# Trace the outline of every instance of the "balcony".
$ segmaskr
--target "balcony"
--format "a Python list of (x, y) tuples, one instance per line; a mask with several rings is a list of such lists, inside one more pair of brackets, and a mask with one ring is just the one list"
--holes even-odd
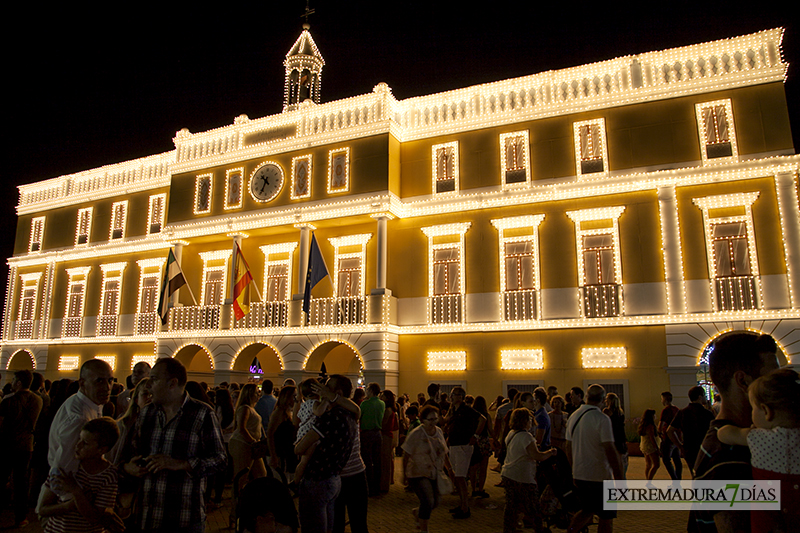
[(34, 320), (21, 320), (16, 322), (15, 333), (15, 339), (34, 339)]
[(62, 325), (62, 337), (80, 337), (82, 332), (82, 317), (78, 316), (79, 317), (64, 317)]
[(159, 315), (153, 312), (151, 313), (137, 313), (134, 317), (134, 335), (151, 335), (156, 332), (159, 324)]
[(251, 302), (249, 308), (249, 312), (240, 320), (234, 320), (234, 328), (239, 329), (246, 329), (286, 327), (288, 322), (288, 307), (289, 303), (286, 301), (274, 301), (270, 302)]
[(218, 304), (213, 306), (193, 306), (177, 307), (172, 309), (169, 323), (171, 331), (190, 330), (215, 330), (219, 329), (221, 308)]
[(751, 276), (732, 276), (730, 277), (720, 277), (715, 279), (716, 296), (717, 310), (721, 311), (757, 309), (755, 277)]
[(438, 324), (459, 323), (463, 322), (463, 298), (461, 294), (447, 294), (443, 295), (437, 295), (430, 298), (430, 316), (432, 324)]
[(97, 317), (97, 330), (96, 334), (98, 337), (111, 336), (117, 336), (118, 316), (116, 315), (101, 315)]
[(589, 285), (582, 287), (583, 311), (585, 317), (590, 318), (613, 317), (620, 315), (620, 285), (616, 284), (600, 284), (596, 285)]
[(364, 297), (344, 297), (340, 298), (328, 298), (312, 299), (309, 314), (309, 325), (319, 326), (320, 325), (337, 325), (360, 324), (366, 323), (366, 305)]
[(508, 321), (529, 320), (537, 319), (537, 290), (530, 290), (508, 291), (502, 294), (503, 300), (503, 306), (504, 320)]

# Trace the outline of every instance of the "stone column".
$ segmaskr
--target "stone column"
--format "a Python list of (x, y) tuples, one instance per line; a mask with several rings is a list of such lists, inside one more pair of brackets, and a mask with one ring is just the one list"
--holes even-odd
[(665, 265), (666, 288), (669, 314), (686, 314), (686, 308), (680, 240), (677, 206), (674, 186), (666, 186), (658, 188), (658, 195), (662, 234), (662, 242)]
[(798, 207), (795, 174), (787, 172), (775, 175), (775, 178), (779, 204), (781, 222), (783, 231), (783, 240), (790, 295), (790, 306), (795, 309), (800, 308), (800, 208)]

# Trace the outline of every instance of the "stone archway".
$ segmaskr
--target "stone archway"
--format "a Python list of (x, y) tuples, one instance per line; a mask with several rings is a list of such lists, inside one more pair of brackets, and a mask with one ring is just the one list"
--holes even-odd
[(14, 353), (10, 358), (7, 365), (6, 370), (10, 372), (21, 370), (28, 370), (35, 371), (36, 367), (35, 359), (33, 355), (30, 351), (22, 349)]
[(189, 381), (205, 382), (212, 386), (215, 382), (213, 358), (207, 348), (198, 344), (187, 344), (180, 348), (173, 356), (173, 357), (181, 362), (187, 369), (187, 377)]
[(280, 382), (280, 377), (283, 373), (283, 362), (281, 357), (276, 348), (269, 344), (261, 342), (253, 342), (240, 350), (231, 366), (231, 381), (245, 381), (248, 377), (252, 375), (251, 366), (254, 360), (257, 360), (262, 372), (260, 376), (263, 379), (269, 379), (276, 383)]
[(307, 358), (304, 367), (305, 374), (311, 376), (319, 375), (324, 362), (326, 374), (343, 374), (350, 378), (354, 386), (358, 386), (358, 381), (363, 364), (361, 354), (350, 344), (334, 340), (317, 345)]

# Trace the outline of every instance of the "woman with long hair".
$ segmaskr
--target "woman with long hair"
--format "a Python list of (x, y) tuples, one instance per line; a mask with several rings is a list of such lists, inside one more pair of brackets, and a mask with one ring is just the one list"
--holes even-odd
[(126, 411), (117, 421), (117, 425), (119, 430), (119, 437), (115, 445), (109, 452), (106, 457), (112, 464), (117, 465), (125, 457), (126, 445), (136, 423), (139, 414), (144, 407), (151, 402), (152, 397), (149, 388), (149, 378), (143, 378), (136, 386), (132, 392), (130, 402)]
[(241, 390), (235, 410), (235, 427), (229, 443), (229, 448), (233, 463), (235, 475), (245, 468), (250, 468), (249, 478), (253, 479), (266, 476), (266, 469), (262, 458), (252, 458), (252, 446), (263, 437), (262, 421), (261, 417), (256, 411), (254, 407), (260, 396), (260, 391), (254, 383), (248, 383)]
[(560, 395), (556, 395), (551, 398), (550, 402), (553, 409), (549, 414), (551, 422), (551, 445), (566, 452), (566, 435), (568, 414), (564, 409), (566, 405), (564, 398)]
[(645, 473), (647, 480), (652, 480), (660, 466), (660, 459), (659, 448), (656, 439), (656, 428), (655, 417), (656, 411), (652, 409), (647, 409), (644, 413), (641, 421), (637, 429), (638, 434), (640, 435), (640, 449), (645, 457), (646, 464)]
[(282, 470), (286, 473), (293, 474), (298, 463), (298, 459), (294, 452), (294, 444), (296, 436), (296, 427), (293, 422), (292, 415), (295, 403), (296, 385), (286, 385), (281, 388), (267, 428), (267, 437), (270, 453), (269, 466)]
[(627, 441), (625, 433), (625, 420), (624, 413), (620, 405), (620, 400), (617, 394), (610, 392), (606, 395), (606, 407), (603, 411), (611, 420), (614, 439), (614, 445), (617, 452), (619, 453), (624, 474), (627, 471), (628, 464)]
[(398, 407), (395, 394), (391, 391), (387, 389), (382, 391), (379, 397), (385, 404), (385, 408), (381, 431), (381, 471), (380, 492), (387, 493), (394, 482), (394, 452), (399, 440), (399, 432)]
[[(484, 426), (482, 433), (478, 436), (478, 441), (474, 448), (473, 454), (470, 465), (469, 476), (473, 488), (472, 497), (482, 498), (488, 498), (489, 496), (484, 489), (487, 475), (489, 459), (493, 451), (492, 444), (492, 440), (494, 437), (491, 423), (487, 422)], [(474, 410), (483, 415), (487, 421), (491, 420), (486, 403), (485, 397), (478, 395), (475, 399), (472, 406)]]

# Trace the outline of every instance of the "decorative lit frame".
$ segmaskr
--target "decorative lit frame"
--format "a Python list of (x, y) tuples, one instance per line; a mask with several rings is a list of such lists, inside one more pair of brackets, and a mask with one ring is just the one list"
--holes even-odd
[(149, 364), (152, 368), (156, 362), (158, 358), (157, 356), (152, 354), (146, 355), (133, 355), (131, 361), (131, 366), (130, 370), (133, 371), (134, 366), (140, 362), (145, 362)]
[(466, 371), (466, 351), (437, 351), (437, 352), (427, 352), (427, 371)]
[[(432, 325), (432, 320), (431, 299), (435, 296), (434, 280), (434, 252), (439, 249), (450, 248), (457, 248), (459, 255), (459, 285), (458, 292), (461, 298), (462, 308), (463, 309), (464, 292), (465, 286), (464, 280), (465, 270), (463, 248), (464, 250), (464, 235), (471, 225), (471, 222), (457, 223), (425, 227), (420, 229), (428, 238), (428, 280), (429, 294), (427, 310), (427, 323)], [(458, 240), (454, 242), (440, 243), (434, 244), (435, 237), (444, 237), (446, 236), (458, 236)], [(465, 313), (466, 312), (462, 312), (461, 321), (463, 322)]]
[[(245, 173), (245, 169), (241, 167), (226, 170), (224, 210), (242, 208), (243, 202), (245, 181), (244, 177)], [(232, 200), (231, 196), (234, 191), (233, 186), (238, 179), (238, 197)]]
[[(151, 195), (149, 198), (147, 234), (153, 234), (160, 233), (164, 226), (166, 206), (166, 194), (159, 194), (157, 195)], [(158, 231), (153, 231), (153, 226), (158, 225)]]
[[(127, 265), (126, 261), (117, 263), (100, 265), (102, 273), (101, 294), (97, 320), (97, 336), (117, 336), (118, 320), (122, 296), (123, 282), (123, 274)], [(104, 314), (104, 303), (107, 293), (107, 288), (106, 284), (111, 281), (117, 281), (117, 298), (115, 308), (109, 315)], [(114, 322), (114, 330), (110, 332), (108, 331), (101, 331), (103, 325), (101, 321), (101, 316), (114, 316), (118, 318)]]
[(625, 347), (601, 347), (599, 348), (583, 348), (581, 351), (581, 360), (582, 368), (588, 369), (597, 368), (628, 368), (627, 351)]
[[(209, 173), (196, 176), (195, 183), (194, 208), (194, 214), (205, 214), (211, 212), (213, 189), (213, 174)], [(202, 188), (204, 184), (207, 184), (207, 204), (205, 208), (201, 208), (200, 204)]]
[(143, 295), (145, 278), (156, 278), (156, 290), (157, 300), (161, 290), (161, 278), (162, 280), (161, 270), (166, 260), (163, 256), (157, 258), (145, 259), (136, 261), (140, 271), (138, 292), (137, 297), (137, 314), (142, 314), (142, 309)]
[[(578, 122), (573, 123), (573, 128), (576, 168), (576, 174), (579, 180), (592, 178), (591, 179), (604, 177), (608, 175), (609, 171), (606, 130), (604, 117), (596, 119)], [(582, 173), (582, 160), (580, 130), (582, 126), (598, 126), (598, 137), (596, 140), (592, 134), (592, 143), (599, 142), (603, 166), (603, 170), (598, 172), (586, 173)]]
[[(758, 260), (752, 211), (752, 205), (760, 195), (759, 191), (745, 193), (739, 193), (695, 198), (691, 201), (702, 210), (703, 216), (706, 245), (709, 280), (713, 312), (723, 311), (717, 308), (717, 297), (715, 284), (716, 274), (716, 261), (713, 243), (713, 229), (715, 225), (729, 223), (745, 222), (747, 234), (747, 242), (750, 264), (751, 275), (755, 280), (757, 295), (757, 308), (761, 308), (762, 297), (761, 281), (759, 271)], [(713, 217), (711, 210), (742, 207), (746, 214), (740, 215)]]
[[(39, 287), (42, 275), (42, 272), (20, 274), (21, 287), (19, 308), (18, 311), (18, 322), (21, 322), (29, 320), (33, 323), (36, 319), (39, 300)], [(30, 319), (24, 319), (22, 314), (24, 309), (25, 294), (26, 290), (30, 290), (34, 290), (32, 308), (32, 315)]]
[[(350, 182), (350, 147), (345, 147), (336, 149), (330, 150), (328, 154), (328, 180), (327, 193), (332, 193), (349, 192)], [(344, 184), (337, 186), (334, 182), (334, 174), (336, 170), (335, 166), (337, 161), (341, 162), (340, 157), (344, 157), (343, 172), (343, 178)]]
[[(62, 320), (62, 337), (81, 337), (82, 320), (84, 313), (87, 288), (87, 280), (91, 267), (86, 267), (79, 267), (71, 268), (66, 270), (69, 279), (64, 316)], [(75, 316), (69, 316), (69, 304), (75, 288), (78, 284), (82, 286), (81, 299), (79, 307), (79, 314)], [(78, 322), (80, 325), (77, 332), (73, 331), (67, 331), (67, 318), (80, 319)]]
[[(432, 194), (436, 195), (449, 194), (454, 194), (458, 192), (460, 187), (459, 176), (460, 159), (459, 154), (459, 145), (458, 141), (454, 141), (446, 143), (433, 145), (431, 149), (432, 169)], [(439, 160), (437, 154), (439, 150), (451, 151), (451, 159), (453, 167), (453, 175), (454, 187), (452, 191), (437, 192), (437, 183), (444, 180), (439, 179), (440, 175)]]
[(95, 355), (94, 358), (105, 362), (111, 367), (112, 372), (116, 371), (117, 355)]
[[(499, 219), (494, 219), (490, 222), (497, 228), (499, 235), (499, 264), (501, 321), (506, 322), (503, 299), (506, 291), (505, 245), (510, 243), (531, 241), (532, 245), (533, 259), (533, 277), (534, 285), (533, 290), (540, 296), (541, 290), (540, 262), (538, 236), (538, 227), (545, 218), (545, 214), (539, 214)], [(509, 237), (504, 236), (504, 230), (530, 228), (532, 234)], [(536, 316), (541, 318), (541, 298), (537, 297), (536, 301), (537, 305)]]
[[(292, 293), (292, 267), (293, 251), (298, 247), (298, 242), (288, 242), (286, 243), (281, 243), (261, 246), (260, 249), (265, 257), (265, 263), (263, 287), (264, 288), (263, 295), (268, 299), (268, 284), (269, 270), (271, 266), (285, 265), (287, 274), (287, 284), (285, 301), (289, 300)], [(285, 258), (270, 258), (277, 255), (285, 255)]]
[[(334, 248), (333, 291), (334, 297), (338, 297), (339, 291), (338, 285), (339, 281), (338, 276), (340, 259), (353, 258), (360, 258), (360, 271), (359, 276), (360, 294), (354, 296), (361, 297), (366, 293), (365, 284), (365, 277), (364, 273), (366, 262), (366, 252), (365, 247), (367, 242), (371, 239), (372, 234), (365, 234), (351, 235), (327, 239)], [(339, 252), (341, 248), (355, 246), (361, 247), (359, 251), (346, 253)]]
[[(128, 206), (128, 200), (118, 202), (114, 202), (111, 207), (111, 218), (109, 234), (109, 241), (124, 239), (126, 234), (126, 230)], [(120, 230), (120, 236), (115, 238), (114, 234), (115, 230)]]
[(76, 371), (80, 369), (81, 363), (81, 359), (80, 355), (62, 355), (59, 359), (58, 370), (63, 372), (64, 371)]
[[(529, 133), (527, 129), (520, 131), (501, 134), (499, 137), (501, 166), (501, 182), (504, 189), (519, 188), (530, 185), (531, 179)], [(522, 137), (523, 157), (523, 162), (526, 178), (525, 182), (506, 183), (507, 163), (506, 140), (510, 138), (519, 138)]]
[[(695, 105), (696, 117), (703, 165), (733, 162), (738, 161), (738, 148), (731, 99), (723, 99), (715, 101), (699, 103)], [(708, 158), (706, 138), (707, 136), (706, 126), (702, 114), (704, 108), (723, 106), (726, 114), (726, 119), (728, 123), (728, 134), (732, 155), (728, 156)]]
[(31, 227), (28, 252), (31, 253), (36, 253), (41, 252), (42, 248), (43, 237), (45, 226), (45, 221), (46, 217), (42, 216), (43, 217), (36, 217), (31, 220)]
[[(299, 199), (310, 198), (311, 194), (312, 166), (313, 158), (311, 154), (296, 157), (292, 159), (291, 174), (291, 184), (290, 199)], [(305, 175), (304, 183), (302, 180), (301, 169)]]
[[(79, 209), (77, 213), (76, 231), (75, 240), (75, 246), (87, 246), (89, 243), (91, 235), (93, 207)], [(80, 237), (85, 235), (85, 242), (80, 242)], [(84, 225), (84, 216), (85, 218), (85, 232), (80, 231)]]
[(500, 366), (501, 370), (539, 370), (544, 368), (543, 353), (543, 349), (518, 349), (514, 350), (501, 350), (500, 355), (501, 362)]
[[(203, 272), (202, 276), (203, 284), (203, 301), (202, 306), (206, 306), (205, 301), (205, 287), (208, 280), (208, 274), (213, 271), (223, 271), (221, 303), (225, 301), (228, 283), (228, 263), (232, 253), (232, 249), (225, 250), (221, 250), (202, 252), (199, 254), (203, 262)], [(222, 261), (223, 265), (218, 265), (210, 266), (208, 263)]]
[[(612, 234), (614, 265), (615, 283), (620, 287), (619, 294), (619, 314), (624, 316), (624, 309), (622, 285), (622, 267), (618, 219), (625, 210), (625, 206), (608, 207), (588, 209), (576, 211), (567, 211), (567, 216), (574, 221), (576, 232), (576, 245), (579, 292), (586, 284), (583, 255), (584, 251), (583, 238), (588, 236)], [(612, 223), (609, 226), (582, 230), (582, 222), (590, 222), (608, 220)], [(583, 302), (581, 304), (581, 315), (585, 314)], [(580, 301), (584, 302), (581, 294)]]

